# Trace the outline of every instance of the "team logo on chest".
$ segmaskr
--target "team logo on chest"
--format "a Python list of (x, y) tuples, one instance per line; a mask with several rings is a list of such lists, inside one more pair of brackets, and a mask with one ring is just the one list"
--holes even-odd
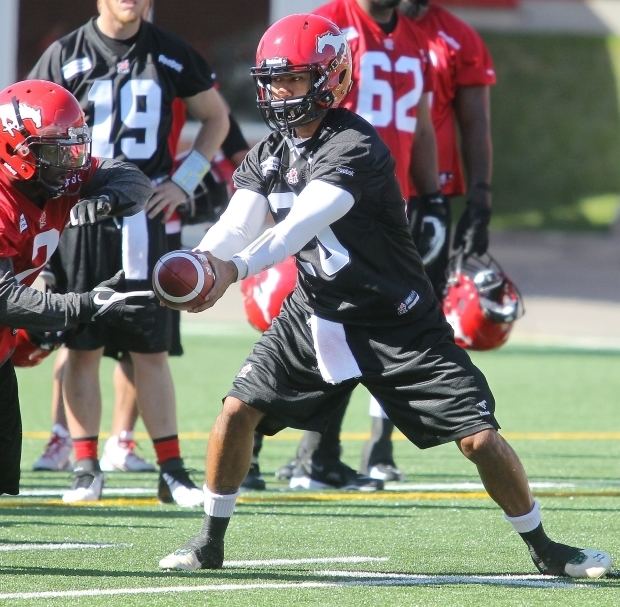
[(20, 233), (24, 232), (28, 227), (27, 221), (24, 215), (25, 214), (21, 214), (19, 220), (19, 227)]
[(296, 168), (292, 168), (287, 172), (285, 177), (288, 184), (291, 185), (295, 185), (299, 183), (299, 176), (298, 172)]
[(41, 229), (45, 227), (47, 222), (47, 219), (45, 211), (44, 213), (43, 211), (39, 219), (39, 228)]
[(130, 62), (127, 58), (117, 63), (116, 67), (118, 75), (119, 74), (126, 74), (130, 73)]

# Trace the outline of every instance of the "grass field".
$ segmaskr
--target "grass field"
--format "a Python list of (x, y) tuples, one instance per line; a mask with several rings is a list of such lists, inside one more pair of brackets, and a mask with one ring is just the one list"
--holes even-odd
[[(225, 569), (214, 572), (178, 573), (157, 571), (157, 561), (195, 532), (202, 519), (201, 511), (185, 511), (156, 503), (156, 474), (108, 474), (103, 502), (88, 506), (63, 506), (59, 494), (71, 482), (69, 473), (35, 473), (28, 471), (47, 438), (50, 360), (36, 368), (19, 372), (25, 432), (21, 497), (0, 497), (0, 605), (181, 605), (411, 605), (440, 606), (519, 605), (608, 606), (619, 604), (620, 579), (581, 582), (536, 576), (524, 546), (483, 492), (474, 469), (451, 445), (420, 452), (397, 435), (395, 443), (396, 459), (408, 479), (374, 495), (336, 492), (293, 492), (274, 479), (273, 472), (293, 455), (300, 432), (289, 430), (267, 440), (260, 459), (269, 490), (242, 494), (228, 533)], [(506, 435), (522, 457), (543, 510), (547, 531), (557, 539), (620, 554), (620, 427), (618, 412), (620, 351), (589, 351), (509, 346), (501, 351), (475, 355), (475, 361), (486, 372), (498, 400), (498, 417)], [(186, 357), (172, 361), (177, 387), (182, 444), (187, 464), (201, 475), (207, 432), (219, 408), (219, 401), (255, 335), (246, 330), (204, 334), (197, 324), (185, 339)], [(345, 420), (344, 460), (356, 467), (369, 426), (365, 393), (357, 391)], [(110, 363), (103, 368), (106, 409), (103, 431), (109, 429)], [(149, 440), (139, 438), (143, 454), (153, 459)]]

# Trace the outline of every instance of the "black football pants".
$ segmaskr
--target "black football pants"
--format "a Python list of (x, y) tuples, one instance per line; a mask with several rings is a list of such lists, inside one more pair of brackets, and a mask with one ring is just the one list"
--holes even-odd
[(12, 363), (8, 360), (0, 368), (0, 494), (4, 493), (14, 495), (19, 494), (20, 467), (22, 443), (22, 429), (17, 381)]

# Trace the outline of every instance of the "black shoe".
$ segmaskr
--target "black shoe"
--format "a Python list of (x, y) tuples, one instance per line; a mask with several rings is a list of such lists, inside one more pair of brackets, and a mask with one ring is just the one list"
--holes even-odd
[(404, 481), (404, 474), (399, 470), (393, 462), (391, 463), (379, 463), (371, 466), (368, 474), (371, 478), (380, 479), (385, 482), (398, 481)]
[(245, 478), (241, 484), (241, 488), (260, 491), (266, 489), (266, 484), (260, 472), (259, 464), (257, 462), (253, 462), (250, 466), (248, 473)]
[(545, 575), (562, 576), (577, 578), (598, 578), (603, 576), (610, 570), (612, 563), (610, 555), (604, 552), (592, 549), (582, 549), (554, 542), (550, 542), (541, 555), (530, 549), (532, 559), (538, 570)]
[(202, 490), (197, 487), (190, 477), (188, 472), (183, 466), (183, 461), (179, 458), (166, 461), (162, 464), (160, 469), (158, 487), (158, 498), (160, 502), (170, 504), (174, 503), (182, 507), (193, 507), (202, 505), (204, 501), (204, 495)]
[(298, 460), (293, 460), (288, 463), (280, 467), (275, 473), (276, 479), (281, 480), (291, 480), (294, 471), (298, 464)]
[(370, 492), (384, 489), (384, 482), (380, 479), (375, 479), (357, 472), (341, 461), (337, 461), (327, 464), (321, 464), (313, 462), (309, 465), (300, 464), (294, 471), (288, 486), (293, 489), (332, 489), (365, 491)]
[(223, 543), (207, 542), (202, 535), (198, 535), (190, 540), (183, 546), (174, 552), (168, 555), (159, 561), (159, 567), (162, 569), (191, 571), (201, 569), (219, 569), (223, 567), (224, 553), (224, 548)]

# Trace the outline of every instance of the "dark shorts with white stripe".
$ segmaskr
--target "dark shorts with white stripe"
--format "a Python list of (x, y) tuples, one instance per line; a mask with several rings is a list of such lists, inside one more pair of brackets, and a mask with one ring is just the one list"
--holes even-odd
[[(111, 219), (98, 224), (65, 230), (61, 237), (58, 250), (58, 260), (65, 274), (65, 286), (67, 291), (84, 292), (91, 290), (101, 282), (110, 278), (123, 267), (121, 231)], [(149, 315), (136, 318), (130, 323), (109, 323), (101, 321), (82, 326), (79, 330), (68, 333), (66, 344), (71, 350), (94, 350), (104, 346), (110, 352), (158, 353), (171, 350), (174, 323), (172, 310), (157, 305)], [(159, 219), (147, 221), (148, 244), (143, 254), (147, 255), (147, 275), (143, 280), (127, 280), (127, 290), (151, 289), (151, 272), (158, 258), (168, 251), (164, 226)]]
[(467, 353), (454, 343), (452, 331), (438, 306), (434, 305), (414, 323), (387, 327), (344, 326), (346, 342), (361, 372), (360, 377), (333, 384), (325, 382), (318, 367), (313, 338), (306, 313), (288, 298), (280, 315), (257, 342), (238, 373), (228, 394), (265, 413), (257, 430), (271, 436), (286, 427), (322, 431), (334, 409), (335, 403), (342, 403), (344, 395), (360, 383), (381, 403), (385, 412), (403, 434), (419, 448), (427, 448), (471, 435), (484, 429), (500, 429), (494, 415), (495, 401), (484, 375), (472, 362)]

